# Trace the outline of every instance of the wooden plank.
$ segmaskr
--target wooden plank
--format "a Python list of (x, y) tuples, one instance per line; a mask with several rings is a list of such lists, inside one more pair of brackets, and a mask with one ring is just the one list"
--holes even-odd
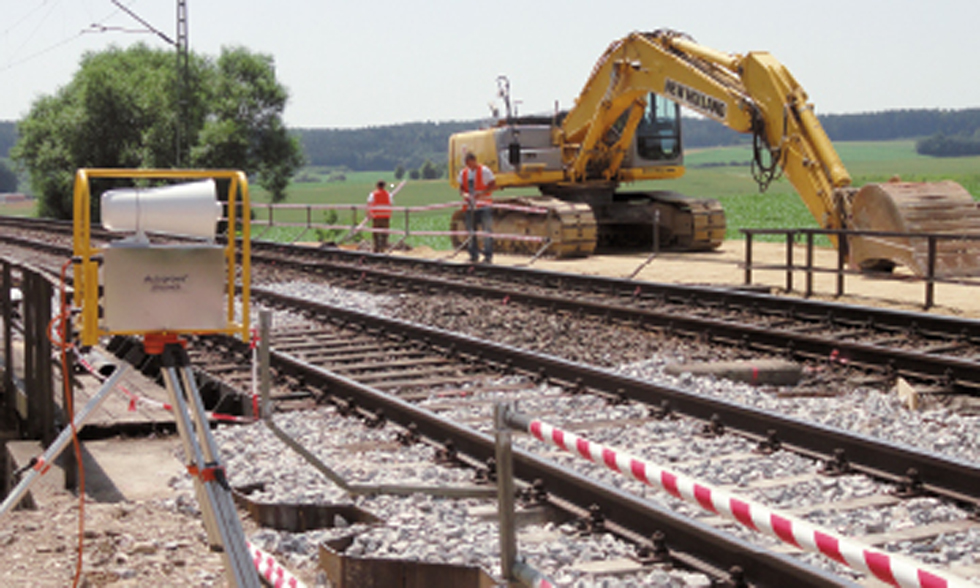
[(401, 388), (406, 388), (429, 387), (441, 385), (460, 385), (464, 382), (474, 380), (479, 377), (468, 374), (451, 377), (439, 377), (420, 380), (412, 379), (383, 381), (372, 384), (372, 387), (381, 390), (391, 390)]
[(467, 377), (461, 373), (461, 367), (457, 365), (442, 367), (436, 367), (428, 369), (418, 370), (398, 370), (355, 376), (353, 379), (363, 384), (370, 385), (375, 382), (383, 383), (392, 378), (402, 378), (402, 381), (409, 382), (416, 377), (419, 379), (438, 374), (448, 374), (453, 373), (458, 374), (456, 381), (464, 380)]
[(413, 349), (403, 349), (396, 345), (388, 347), (373, 348), (366, 351), (354, 350), (344, 353), (328, 354), (324, 354), (322, 358), (314, 354), (304, 355), (304, 358), (313, 358), (312, 361), (332, 360), (355, 361), (359, 361), (373, 358), (377, 359), (386, 358), (425, 356), (428, 354), (424, 351)]
[(914, 526), (882, 533), (871, 534), (858, 537), (857, 540), (873, 545), (879, 545), (901, 541), (913, 541), (936, 536), (943, 534), (965, 532), (972, 528), (980, 527), (980, 523), (969, 519), (960, 519), (926, 525)]
[(272, 347), (277, 350), (289, 353), (294, 353), (309, 349), (317, 350), (336, 349), (341, 349), (359, 345), (366, 347), (378, 345), (377, 339), (363, 336), (355, 336), (336, 339), (317, 339), (291, 343), (285, 343), (278, 341), (273, 341)]
[(882, 507), (892, 505), (901, 501), (901, 499), (891, 494), (875, 494), (873, 495), (865, 496), (852, 499), (792, 508), (786, 510), (787, 513), (799, 516), (819, 511), (839, 512), (874, 507)]
[(350, 364), (344, 363), (334, 364), (328, 361), (324, 367), (330, 371), (342, 374), (348, 374), (352, 372), (361, 372), (367, 374), (377, 370), (403, 367), (408, 368), (426, 366), (443, 366), (458, 365), (452, 361), (444, 358), (436, 357), (425, 357), (418, 359), (381, 362), (366, 362)]

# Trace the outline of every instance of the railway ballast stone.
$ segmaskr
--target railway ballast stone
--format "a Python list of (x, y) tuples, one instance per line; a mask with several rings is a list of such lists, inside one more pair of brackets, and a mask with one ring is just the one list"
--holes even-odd
[(794, 362), (775, 359), (761, 359), (748, 361), (673, 363), (665, 366), (664, 370), (667, 375), (678, 376), (687, 373), (699, 376), (708, 376), (759, 385), (795, 386), (802, 378), (802, 366)]

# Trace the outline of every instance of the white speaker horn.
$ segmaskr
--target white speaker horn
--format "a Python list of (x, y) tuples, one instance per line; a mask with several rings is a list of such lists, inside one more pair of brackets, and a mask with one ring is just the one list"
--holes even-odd
[(118, 232), (157, 232), (211, 239), (215, 237), (216, 225), (222, 215), (222, 207), (216, 196), (216, 185), (213, 179), (147, 189), (135, 188), (116, 189), (104, 192), (101, 197), (101, 216), (103, 226), (108, 230)]

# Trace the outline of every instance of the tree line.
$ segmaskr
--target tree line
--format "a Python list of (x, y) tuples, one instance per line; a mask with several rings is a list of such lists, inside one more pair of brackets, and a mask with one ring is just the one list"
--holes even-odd
[(970, 134), (966, 132), (950, 135), (939, 133), (917, 141), (916, 149), (919, 154), (941, 157), (952, 157), (980, 155), (980, 129)]
[(407, 170), (420, 170), (426, 162), (445, 162), (449, 136), (454, 133), (479, 128), (481, 121), (450, 121), (446, 122), (419, 122), (351, 129), (295, 129), (291, 132), (300, 139), (309, 165), (329, 167), (344, 167), (356, 171), (395, 170), (400, 166)]
[[(292, 131), (298, 136), (309, 164), (330, 167), (344, 167), (358, 171), (397, 169), (420, 170), (427, 160), (444, 167), (449, 137), (452, 133), (476, 129), (486, 125), (486, 121), (422, 122), (355, 129), (301, 129)], [(896, 110), (870, 113), (825, 115), (818, 117), (832, 141), (879, 141), (926, 138), (941, 134), (947, 137), (972, 136), (980, 127), (980, 108), (959, 110)], [(695, 148), (735, 145), (748, 142), (751, 138), (712, 120), (682, 117), (682, 129), (685, 146)], [(919, 151), (929, 155), (941, 155), (945, 153)]]
[[(357, 171), (400, 170), (403, 175), (423, 178), (442, 177), (445, 173), (448, 138), (454, 133), (486, 126), (486, 120), (440, 122), (419, 122), (351, 129), (291, 129), (290, 134), (302, 147), (308, 165), (343, 168)], [(939, 156), (980, 155), (980, 108), (956, 110), (929, 109), (897, 110), (868, 113), (820, 115), (821, 122), (832, 141), (917, 139), (917, 148), (920, 154)], [(712, 120), (684, 117), (682, 121), (685, 145), (692, 148), (735, 145), (751, 139), (746, 135), (737, 133)], [(0, 158), (7, 157), (17, 138), (14, 122), (0, 121)]]
[[(971, 136), (980, 128), (980, 108), (975, 109), (949, 110), (934, 109), (896, 110), (868, 113), (818, 115), (824, 129), (832, 141), (884, 141), (906, 139), (922, 139), (937, 135), (952, 136)], [(749, 136), (735, 132), (712, 120), (683, 117), (682, 121), (684, 142), (687, 147), (709, 147), (733, 145), (750, 141)], [(932, 155), (937, 153), (922, 153)]]

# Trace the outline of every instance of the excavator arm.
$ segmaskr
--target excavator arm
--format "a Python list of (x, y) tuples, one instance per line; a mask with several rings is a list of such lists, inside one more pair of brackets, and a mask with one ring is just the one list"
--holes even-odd
[[(786, 67), (767, 52), (751, 52), (745, 55), (729, 55), (699, 45), (676, 32), (662, 31), (648, 34), (632, 34), (622, 42), (626, 49), (619, 60), (628, 60), (631, 53), (640, 57), (640, 68), (648, 70), (653, 91), (715, 119), (737, 131), (753, 133), (756, 152), (755, 165), (764, 172), (756, 177), (763, 189), (779, 169), (787, 177), (821, 227), (829, 229), (847, 228), (879, 232), (913, 234), (935, 234), (951, 237), (937, 240), (932, 254), (926, 238), (871, 235), (849, 237), (847, 246), (850, 263), (863, 269), (888, 270), (901, 263), (919, 275), (953, 276), (980, 275), (980, 240), (956, 239), (961, 236), (980, 236), (980, 210), (967, 190), (955, 182), (891, 182), (851, 188), (851, 178), (808, 101), (808, 96)], [(772, 157), (768, 166), (759, 155), (762, 149), (768, 150)], [(835, 246), (846, 246), (832, 236)], [(661, 51), (646, 50), (647, 44)]]
[(807, 101), (807, 95), (785, 67), (766, 52), (753, 52), (746, 55), (729, 55), (699, 45), (675, 31), (659, 31), (651, 33), (634, 33), (613, 43), (599, 59), (575, 104), (563, 121), (562, 131), (570, 179), (577, 182), (587, 179), (591, 170), (600, 169), (607, 180), (616, 179), (635, 124), (631, 115), (615, 143), (606, 142), (609, 131), (625, 114), (640, 112), (648, 94), (653, 91), (741, 133), (754, 133), (758, 152), (765, 148), (770, 154), (770, 162), (757, 157), (757, 164), (768, 169), (770, 178), (778, 166), (794, 186), (815, 218), (824, 228), (841, 228), (844, 223), (844, 214), (837, 191), (850, 185), (851, 179)]

